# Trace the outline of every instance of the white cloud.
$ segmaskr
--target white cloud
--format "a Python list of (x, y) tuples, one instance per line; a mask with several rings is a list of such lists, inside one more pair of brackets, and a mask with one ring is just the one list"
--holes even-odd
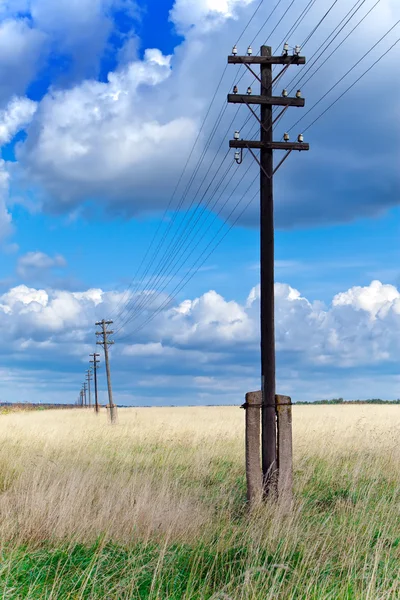
[(72, 69), (76, 76), (87, 75), (97, 72), (98, 63), (113, 28), (113, 23), (109, 15), (110, 9), (115, 5), (120, 4), (119, 0), (30, 0), (30, 11), (35, 27), (46, 34), (53, 44), (58, 53), (70, 55), (73, 61)]
[(220, 27), (227, 19), (233, 18), (237, 18), (237, 10), (248, 5), (253, 3), (253, 0), (176, 0), (173, 7), (170, 12), (170, 19), (174, 22), (179, 32), (187, 34), (194, 26), (196, 29), (196, 33), (207, 31)]
[[(157, 88), (171, 75), (170, 58), (156, 49), (150, 49), (145, 52), (144, 60), (132, 62), (116, 72), (109, 74), (107, 83), (88, 81), (67, 91), (53, 91), (41, 103), (28, 140), (17, 152), (18, 157), (26, 165), (30, 179), (42, 183), (48, 193), (48, 202), (59, 210), (62, 203), (68, 209), (85, 199), (94, 199), (106, 202), (111, 210), (118, 210), (122, 205), (129, 214), (146, 211), (162, 206), (165, 202), (165, 181), (172, 164), (183, 159), (194, 136), (196, 127), (192, 119), (180, 117), (165, 120), (159, 105), (161, 91)], [(153, 181), (150, 205), (147, 191), (149, 179)], [(154, 177), (154, 164), (157, 164), (157, 177)]]
[(0, 23), (0, 106), (4, 105), (13, 96), (24, 93), (26, 88), (33, 78), (37, 71), (39, 63), (44, 51), (46, 40), (46, 36), (41, 32), (31, 26), (27, 20), (20, 19), (7, 19)]
[(11, 215), (8, 211), (7, 206), (8, 197), (9, 193), (9, 176), (8, 172), (6, 168), (6, 164), (4, 160), (0, 159), (0, 243), (12, 232), (12, 219)]
[(373, 318), (377, 318), (378, 314), (384, 316), (392, 309), (400, 314), (400, 294), (396, 287), (392, 285), (385, 285), (378, 281), (373, 281), (369, 287), (355, 287), (343, 293), (337, 294), (332, 301), (333, 306), (351, 306), (357, 310), (363, 310), (369, 313)]
[[(288, 284), (276, 284), (276, 330), (279, 386), (293, 394), (295, 399), (326, 397), (330, 390), (344, 397), (349, 390), (358, 397), (380, 396), (395, 397), (394, 385), (400, 348), (400, 319), (399, 292), (395, 294), (392, 287), (372, 282), (368, 287), (350, 289), (341, 296), (347, 300), (338, 304), (339, 293), (327, 308), (321, 308), (321, 303), (311, 303)], [(162, 380), (166, 402), (171, 395), (173, 402), (187, 401), (187, 391), (193, 401), (238, 401), (244, 392), (258, 386), (259, 360), (259, 291), (254, 287), (245, 304), (227, 300), (213, 291), (163, 312), (132, 341), (117, 338), (112, 350), (113, 371), (118, 373), (119, 391), (122, 395), (136, 386), (150, 391)], [(22, 361), (43, 366), (51, 363), (60, 370), (78, 371), (86, 356), (93, 351), (95, 321), (113, 313), (123, 298), (122, 294), (93, 289), (78, 293), (47, 289), (36, 289), (21, 285), (0, 296), (0, 333), (4, 341), (3, 360), (14, 366)], [(361, 296), (370, 298), (365, 308), (359, 309)], [(382, 379), (382, 368), (387, 375), (389, 384), (386, 389)], [(357, 392), (354, 382), (363, 378), (364, 382)], [(113, 328), (118, 329), (119, 324), (117, 319)], [(379, 394), (377, 388), (378, 382), (382, 386)], [(375, 380), (375, 371), (381, 375)], [(378, 304), (385, 309), (376, 310)]]
[[(394, 361), (400, 348), (400, 293), (395, 287), (375, 281), (363, 288), (355, 287), (334, 297), (330, 306), (326, 309), (321, 302), (311, 303), (296, 290), (287, 284), (275, 284), (277, 349), (281, 356), (297, 354), (296, 361), (309, 367), (313, 365), (349, 366), (378, 364), (383, 360)], [(175, 307), (164, 311), (144, 329), (135, 345), (129, 341), (120, 343), (125, 355), (167, 357), (171, 349), (187, 349), (209, 353), (216, 352), (236, 358), (247, 352), (253, 353), (258, 349), (259, 335), (259, 286), (251, 290), (245, 305), (226, 300), (215, 291), (210, 291), (198, 298), (185, 301)], [(58, 290), (40, 290), (21, 285), (0, 297), (3, 312), (12, 317), (15, 326), (20, 316), (35, 313), (31, 326), (41, 336), (43, 328), (49, 326), (64, 334), (62, 327), (86, 328), (88, 323), (92, 324), (97, 315), (106, 315), (124, 299), (124, 295), (95, 289), (74, 293)], [(53, 260), (48, 257), (40, 257), (39, 263)], [(118, 320), (113, 328), (120, 328)], [(120, 337), (127, 333), (122, 330)]]
[[(100, 59), (107, 45), (108, 40), (114, 28), (111, 10), (115, 9), (134, 17), (136, 13), (136, 3), (132, 0), (2, 0), (0, 7), (0, 18), (4, 19), (3, 33), (0, 28), (0, 49), (3, 44), (6, 51), (0, 54), (0, 74), (2, 60), (11, 74), (11, 81), (2, 80), (2, 84), (14, 93), (22, 93), (37, 71), (39, 57), (48, 58), (50, 53), (67, 56), (73, 60), (68, 77), (69, 81), (86, 76), (97, 75)], [(14, 64), (16, 73), (12, 74), (10, 69)], [(15, 82), (19, 83), (18, 90), (12, 87)], [(28, 16), (22, 19), (20, 14)]]
[[(232, 45), (255, 8), (255, 1), (242, 0), (176, 0), (170, 17), (186, 37), (169, 58), (156, 49), (148, 49), (143, 60), (125, 58), (104, 84), (90, 79), (64, 89), (51, 89), (41, 103), (28, 133), (28, 140), (19, 147), (17, 154), (26, 180), (42, 197), (46, 210), (69, 213), (79, 206), (94, 203), (110, 213), (130, 217), (164, 208), (169, 200), (205, 114)], [(343, 145), (343, 138), (326, 146), (326, 133), (319, 135), (319, 125), (312, 133), (312, 149), (308, 157), (303, 154), (292, 161), (288, 176), (277, 175), (276, 188), (278, 198), (276, 217), (278, 226), (290, 226), (313, 222), (349, 220), (360, 214), (374, 214), (399, 202), (397, 167), (391, 150), (360, 158), (359, 149), (364, 135), (392, 139), (395, 108), (388, 95), (385, 128), (381, 120), (368, 117), (368, 129), (361, 117), (351, 123), (354, 135), (348, 137), (346, 150), (337, 151), (337, 144)], [(332, 85), (332, 79), (344, 74), (343, 66), (350, 55), (356, 59), (381, 36), (394, 13), (400, 11), (393, 0), (383, 0), (357, 31), (305, 90), (308, 106)], [(88, 11), (107, 13), (111, 0), (102, 5), (93, 0), (85, 0), (81, 16), (76, 14), (77, 3), (53, 3), (48, 17), (45, 10), (48, 0), (35, 0), (41, 5), (42, 25), (48, 18), (54, 24), (57, 11), (65, 12), (65, 32), (53, 34), (61, 38), (66, 31), (79, 32)], [(232, 126), (233, 108), (228, 106), (202, 167), (199, 171), (189, 195), (193, 196), (208, 168), (216, 168), (219, 160), (217, 149), (222, 140), (222, 151), (227, 150), (221, 136), (229, 129), (242, 126), (242, 112)], [(189, 175), (204, 147), (205, 141), (237, 70), (233, 66), (228, 70), (188, 170)], [(307, 49), (311, 55), (343, 16), (343, 7), (338, 5), (315, 34)], [(289, 41), (294, 44), (303, 39), (323, 14), (323, 7), (316, 5)], [(382, 62), (379, 74), (381, 86), (393, 85), (392, 68), (396, 61), (395, 53)], [(226, 193), (230, 198), (222, 212), (225, 217), (240, 197), (234, 186), (243, 172), (244, 166), (230, 180)], [(368, 79), (354, 90), (351, 102), (341, 104), (345, 117), (360, 98), (364, 98)], [(260, 19), (254, 19), (241, 42), (241, 52), (260, 27)], [(274, 45), (279, 44), (289, 25), (287, 15), (270, 41)], [(256, 202), (241, 219), (252, 224), (258, 222)], [(271, 28), (283, 16), (284, 6), (276, 11), (270, 23)], [(240, 84), (245, 89), (251, 77), (247, 72)], [(288, 120), (282, 127), (293, 124), (294, 114), (288, 110)], [(333, 172), (343, 172), (343, 177), (332, 182)], [(254, 50), (257, 45), (268, 32), (262, 31), (254, 44)], [(245, 176), (242, 191), (250, 182)], [(183, 193), (184, 181), (176, 197)], [(90, 45), (88, 40), (82, 42), (85, 48)], [(367, 9), (362, 9), (357, 18), (361, 17)], [(351, 202), (347, 197), (350, 189), (352, 193)]]
[(14, 97), (8, 104), (5, 109), (0, 110), (0, 146), (1, 146), (11, 141), (14, 136), (30, 122), (37, 108), (37, 104), (25, 97)]
[[(17, 133), (30, 122), (36, 109), (36, 104), (28, 99), (21, 97), (13, 97), (4, 109), (0, 110), (0, 147), (12, 140), (16, 133)], [(9, 188), (10, 184), (9, 163), (0, 158), (0, 242), (3, 242), (5, 238), (11, 234), (12, 230), (12, 218), (7, 207), (9, 199)], [(6, 246), (4, 250), (9, 251), (13, 246)], [(0, 52), (1, 50), (1, 24), (0, 26)], [(0, 54), (0, 79), (1, 77), (1, 61), (2, 59)], [(0, 84), (0, 106), (1, 104), (1, 82)]]
[(215, 291), (210, 291), (193, 301), (187, 300), (167, 313), (167, 316), (159, 332), (163, 338), (168, 337), (174, 344), (185, 345), (195, 339), (199, 345), (212, 339), (214, 343), (232, 344), (238, 341), (242, 342), (253, 339), (257, 329), (244, 308), (234, 301), (228, 302)]
[(40, 277), (44, 272), (48, 272), (50, 269), (57, 268), (61, 268), (66, 266), (66, 261), (63, 256), (58, 255), (51, 257), (42, 252), (36, 251), (34, 252), (29, 252), (18, 259), (17, 272), (20, 277), (27, 279), (32, 279)]

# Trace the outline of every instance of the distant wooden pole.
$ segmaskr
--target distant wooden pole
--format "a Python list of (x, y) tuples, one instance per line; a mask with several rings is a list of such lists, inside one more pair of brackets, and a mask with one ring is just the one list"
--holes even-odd
[(110, 369), (108, 347), (110, 345), (115, 343), (107, 338), (114, 332), (106, 330), (106, 326), (113, 323), (111, 320), (107, 321), (103, 319), (102, 321), (96, 323), (97, 326), (101, 326), (102, 330), (100, 332), (96, 332), (96, 335), (103, 337), (103, 341), (96, 342), (97, 344), (102, 345), (104, 350), (107, 380), (109, 402), (110, 418), (112, 424), (116, 423), (117, 419), (117, 409), (113, 402), (113, 398), (112, 389)]
[(246, 409), (245, 424), (245, 440), (246, 462), (247, 498), (250, 508), (254, 507), (261, 501), (263, 492), (260, 448), (261, 450), (261, 439), (260, 435), (261, 429), (261, 414), (262, 392), (260, 391), (246, 393), (246, 403), (242, 406)]
[(88, 404), (90, 409), (92, 405), (91, 398), (91, 388), (90, 384), (91, 380), (91, 371), (89, 368), (87, 371), (88, 393)]
[(292, 436), (292, 405), (290, 396), (276, 395), (277, 417), (278, 458), (278, 492), (279, 502), (282, 507), (290, 508), (293, 498), (293, 459)]
[(93, 361), (89, 361), (94, 364), (93, 365), (94, 373), (94, 381), (95, 401), (95, 411), (97, 415), (99, 412), (98, 396), (97, 377), (97, 366), (100, 362), (96, 357), (100, 356), (100, 354), (96, 353), (92, 353), (94, 354), (89, 355), (93, 357)]

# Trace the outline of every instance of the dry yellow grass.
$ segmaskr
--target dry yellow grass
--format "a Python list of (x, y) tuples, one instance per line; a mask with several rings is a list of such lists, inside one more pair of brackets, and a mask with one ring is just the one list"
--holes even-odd
[[(400, 557), (400, 492), (400, 406), (298, 406), (294, 406), (295, 502), (292, 514), (287, 518), (269, 504), (249, 519), (244, 510), (244, 413), (238, 408), (176, 408), (120, 409), (118, 426), (110, 427), (104, 413), (97, 417), (90, 411), (54, 411), (7, 414), (0, 417), (0, 539), (3, 546), (14, 545), (93, 543), (100, 537), (132, 548), (137, 544), (158, 544), (161, 549), (153, 575), (155, 582), (162, 571), (167, 548), (172, 544), (213, 549), (216, 553), (213, 565), (231, 548), (246, 548), (241, 572), (237, 575), (234, 566), (225, 586), (207, 581), (202, 593), (186, 591), (179, 596), (160, 594), (156, 585), (148, 595), (116, 595), (109, 598), (211, 598), (210, 588), (221, 594), (214, 598), (281, 598), (381, 600), (400, 597), (400, 588), (395, 566)], [(192, 568), (194, 578), (204, 559), (198, 555)]]

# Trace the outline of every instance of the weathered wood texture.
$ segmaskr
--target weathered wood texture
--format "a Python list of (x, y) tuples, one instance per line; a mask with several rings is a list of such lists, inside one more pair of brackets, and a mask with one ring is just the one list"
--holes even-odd
[[(265, 496), (276, 496), (276, 477), (277, 463), (276, 440), (276, 418), (275, 401), (276, 385), (275, 362), (275, 320), (274, 297), (274, 213), (273, 190), (273, 153), (272, 149), (265, 147), (273, 142), (273, 113), (271, 104), (266, 103), (261, 105), (260, 112), (260, 140), (263, 145), (260, 151), (260, 318), (261, 353), (262, 410), (262, 459), (263, 487)], [(268, 64), (262, 64), (260, 69), (261, 73), (260, 97), (266, 99), (272, 95), (272, 66)], [(260, 56), (271, 57), (273, 48), (263, 45), (260, 50)]]
[(306, 64), (306, 58), (302, 56), (291, 56), (287, 55), (279, 56), (235, 56), (231, 55), (233, 56), (228, 56), (228, 64), (263, 64), (274, 65), (278, 64), (285, 65), (302, 65)]
[(291, 142), (263, 142), (255, 140), (229, 140), (229, 148), (250, 148), (259, 149), (263, 148), (273, 150), (288, 150), (309, 151), (309, 143)]
[(254, 104), (260, 105), (275, 106), (280, 106), (305, 107), (305, 98), (288, 97), (265, 95), (239, 94), (228, 94), (227, 98), (229, 103)]

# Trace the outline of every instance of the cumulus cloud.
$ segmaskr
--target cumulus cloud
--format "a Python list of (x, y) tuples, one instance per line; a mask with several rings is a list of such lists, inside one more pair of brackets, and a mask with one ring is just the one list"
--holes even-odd
[(1, 146), (11, 141), (14, 136), (30, 122), (37, 108), (37, 104), (25, 97), (14, 97), (3, 110), (0, 110), (0, 146)]
[[(169, 58), (156, 49), (148, 49), (142, 60), (126, 58), (105, 83), (89, 79), (65, 89), (49, 90), (35, 115), (26, 142), (20, 145), (17, 154), (24, 177), (40, 191), (46, 210), (68, 213), (78, 205), (94, 203), (109, 212), (131, 217), (144, 212), (158, 211), (167, 205), (213, 94), (232, 44), (255, 8), (255, 1), (246, 0), (175, 0), (170, 17), (185, 38)], [(313, 146), (309, 155), (297, 156), (278, 173), (276, 181), (277, 204), (276, 221), (279, 227), (292, 227), (304, 224), (349, 220), (361, 215), (374, 215), (398, 203), (400, 188), (397, 165), (397, 153), (386, 143), (361, 155), (360, 148), (371, 139), (394, 140), (398, 120), (395, 106), (388, 95), (383, 111), (384, 119), (376, 117), (374, 94), (367, 77), (341, 104), (341, 119), (337, 124), (337, 107), (306, 136)], [(307, 97), (307, 107), (311, 106), (349, 66), (349, 56), (356, 61), (387, 29), (400, 14), (399, 5), (391, 0), (383, 0), (303, 91)], [(233, 108), (229, 107), (221, 116), (220, 125), (188, 196), (200, 198), (205, 190), (200, 184), (208, 169), (217, 169), (233, 127), (241, 128), (244, 118), (240, 112), (232, 126)], [(237, 69), (233, 66), (225, 77), (188, 168), (188, 175), (199, 158)], [(220, 214), (227, 217), (256, 173), (257, 165), (253, 163), (249, 175), (236, 190), (236, 184), (250, 161), (247, 156), (247, 162), (229, 180), (228, 201)], [(343, 16), (343, 7), (338, 4), (315, 33), (306, 52), (313, 55)], [(394, 50), (379, 66), (379, 88), (389, 87), (395, 95), (399, 83), (391, 76), (399, 58)], [(294, 45), (306, 36), (325, 11), (317, 3), (288, 41)], [(283, 6), (278, 8), (271, 21), (271, 29), (282, 18), (282, 22), (270, 40), (273, 46), (279, 44), (288, 27)], [(338, 87), (337, 95), (384, 50), (384, 43)], [(276, 130), (277, 137), (298, 118), (298, 112), (288, 111)], [(244, 224), (254, 225), (258, 222), (256, 202), (241, 218)], [(242, 50), (260, 27), (259, 20), (255, 18), (241, 42)], [(337, 44), (369, 9), (363, 7), (338, 38)], [(333, 99), (333, 94), (298, 127), (303, 128)], [(62, 2), (58, 10), (72, 11), (76, 4)], [(252, 77), (245, 72), (240, 84), (245, 90)], [(361, 113), (352, 111), (362, 101), (368, 126)], [(282, 85), (288, 84), (297, 71), (290, 71)], [(269, 32), (263, 31), (255, 43), (255, 48)], [(83, 13), (91, 7), (95, 0), (86, 0)], [(251, 122), (241, 132), (244, 137), (250, 133)], [(182, 195), (186, 180), (177, 194)], [(344, 134), (347, 148), (343, 149)], [(154, 164), (158, 174), (154, 178)]]
[(18, 259), (17, 272), (20, 277), (26, 279), (38, 279), (49, 272), (49, 270), (56, 268), (61, 268), (66, 266), (66, 261), (62, 255), (55, 255), (53, 258), (42, 252), (35, 251), (33, 252), (29, 252)]
[[(0, 149), (5, 144), (11, 141), (14, 136), (30, 122), (36, 110), (36, 104), (27, 98), (21, 97), (14, 97), (8, 103), (3, 110), (0, 109)], [(12, 218), (8, 209), (10, 185), (10, 175), (9, 168), (10, 164), (0, 158), (0, 242), (3, 242), (6, 237), (12, 232)], [(13, 246), (7, 246), (6, 251)], [(0, 46), (1, 44), (1, 30), (0, 32)]]
[(88, 76), (97, 76), (101, 58), (107, 46), (109, 38), (114, 31), (113, 11), (124, 13), (131, 18), (136, 14), (136, 3), (131, 0), (44, 0), (2, 0), (0, 7), (0, 17), (4, 22), (0, 28), (0, 74), (3, 66), (4, 73), (9, 75), (8, 79), (1, 77), (0, 91), (11, 91), (9, 95), (22, 92), (38, 72), (38, 67), (45, 63), (50, 54), (69, 58), (71, 63), (68, 73), (63, 73), (69, 82)]
[(383, 285), (380, 281), (374, 280), (369, 287), (362, 287), (358, 286), (352, 288), (346, 292), (337, 294), (333, 299), (332, 305), (336, 307), (341, 306), (351, 306), (356, 310), (363, 310), (370, 314), (372, 318), (376, 319), (379, 313), (384, 317), (393, 308), (400, 313), (400, 297), (399, 292), (395, 286), (391, 285)]
[(254, 0), (177, 0), (170, 12), (170, 17), (176, 26), (179, 32), (186, 34), (192, 29), (196, 27), (196, 33), (200, 33), (220, 27), (227, 20), (233, 18), (237, 18), (237, 10), (252, 3)]
[[(19, 148), (17, 156), (24, 164), (31, 180), (40, 182), (48, 192), (47, 204), (55, 210), (68, 209), (86, 199), (106, 202), (113, 211), (124, 210), (132, 214), (146, 210), (160, 208), (165, 202), (165, 180), (172, 165), (178, 160), (183, 160), (196, 131), (195, 123), (190, 118), (178, 117), (166, 121), (160, 103), (162, 94), (158, 88), (171, 74), (170, 56), (164, 56), (158, 49), (147, 49), (143, 60), (134, 61), (108, 76), (108, 82), (87, 81), (69, 90), (52, 92), (41, 102), (37, 116), (30, 130), (28, 141)], [(153, 181), (150, 191), (152, 202), (149, 206), (149, 180)], [(169, 95), (161, 101), (166, 104), (171, 99)], [(157, 179), (152, 174), (157, 163)]]
[(25, 93), (27, 87), (36, 74), (45, 48), (46, 38), (44, 33), (32, 27), (27, 19), (18, 18), (18, 19), (7, 18), (2, 22), (0, 22), (0, 107), (9, 101), (9, 99), (13, 96)]
[(35, 28), (47, 35), (57, 52), (71, 56), (73, 63), (72, 69), (74, 78), (97, 74), (99, 61), (108, 39), (113, 29), (113, 23), (110, 13), (111, 9), (122, 5), (121, 0), (56, 0), (30, 0), (30, 12)]
[(5, 161), (0, 158), (0, 242), (4, 241), (4, 240), (12, 231), (12, 218), (7, 208), (7, 204), (9, 192), (9, 175), (7, 170)]
[[(276, 284), (276, 326), (278, 377), (280, 389), (293, 391), (294, 399), (313, 399), (335, 393), (344, 396), (350, 391), (360, 397), (379, 396), (394, 397), (398, 355), (400, 348), (400, 292), (391, 286), (375, 281), (363, 288), (352, 288), (335, 296), (329, 306), (311, 302), (289, 284)], [(163, 388), (165, 403), (172, 393), (174, 402), (187, 401), (183, 385), (195, 400), (235, 402), (247, 391), (259, 386), (259, 288), (254, 287), (244, 304), (225, 299), (215, 291), (210, 291), (195, 299), (188, 299), (160, 314), (132, 339), (122, 337), (128, 332), (120, 332), (112, 349), (113, 368), (118, 374), (119, 392), (123, 395), (133, 388), (135, 394), (142, 394), (137, 390)], [(95, 289), (74, 293), (61, 290), (31, 288), (21, 284), (0, 297), (0, 332), (5, 342), (3, 360), (14, 365), (23, 360), (39, 366), (52, 364), (62, 372), (64, 367), (75, 371), (94, 347), (94, 321), (116, 312), (125, 295)], [(115, 318), (114, 329), (119, 330), (119, 319)], [(382, 372), (387, 373), (387, 386), (382, 379)], [(354, 386), (364, 378), (364, 385)], [(374, 379), (379, 368), (380, 376)]]

